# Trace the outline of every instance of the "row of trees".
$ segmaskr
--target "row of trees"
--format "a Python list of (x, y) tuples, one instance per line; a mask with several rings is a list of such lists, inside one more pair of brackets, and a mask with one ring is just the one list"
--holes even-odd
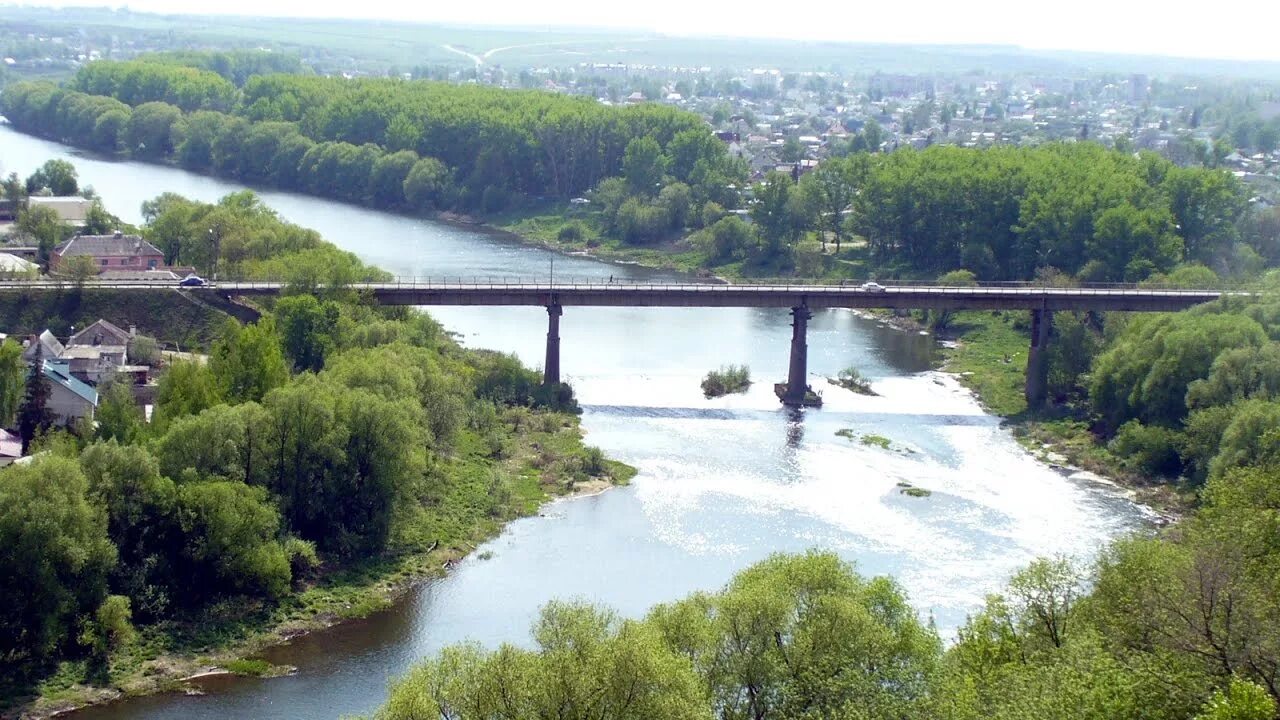
[(751, 214), (769, 253), (785, 253), (812, 231), (839, 246), (853, 234), (864, 238), (873, 264), (891, 274), (930, 276), (957, 268), (969, 269), (982, 279), (1031, 279), (1038, 269), (1051, 268), (1091, 281), (1138, 281), (1186, 262), (1203, 263), (1225, 273), (1240, 264), (1240, 252), (1259, 257), (1255, 249), (1241, 246), (1240, 228), (1248, 206), (1244, 186), (1228, 173), (1200, 168), (1180, 168), (1152, 153), (1133, 158), (1089, 142), (1025, 148), (1001, 147), (982, 150), (942, 147), (831, 159), (795, 182), (786, 174), (772, 173), (755, 190)]
[(105, 151), (124, 151), (143, 158), (171, 158), (186, 167), (342, 199), (398, 209), (468, 208), (500, 209), (515, 196), (571, 198), (593, 187), (603, 178), (622, 175), (630, 144), (639, 138), (656, 144), (676, 181), (709, 187), (718, 183), (726, 153), (697, 116), (665, 106), (605, 107), (588, 100), (547, 93), (395, 80), (346, 80), (287, 74), (252, 75), (241, 90), (215, 73), (153, 60), (124, 63), (93, 63), (66, 89), (47, 83), (21, 83), (6, 88), (2, 101), (5, 114), (19, 128)]

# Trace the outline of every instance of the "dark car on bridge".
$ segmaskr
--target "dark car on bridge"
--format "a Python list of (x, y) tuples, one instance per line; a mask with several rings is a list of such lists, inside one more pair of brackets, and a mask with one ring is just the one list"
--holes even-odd
[(194, 287), (206, 285), (206, 281), (202, 278), (196, 275), (191, 275), (179, 281), (179, 285), (185, 287)]

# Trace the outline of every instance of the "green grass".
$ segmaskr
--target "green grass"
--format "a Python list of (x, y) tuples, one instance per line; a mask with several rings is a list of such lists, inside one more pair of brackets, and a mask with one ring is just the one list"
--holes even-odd
[(862, 436), (861, 441), (863, 445), (872, 445), (886, 450), (890, 448), (891, 442), (887, 437), (874, 434), (867, 434)]
[(900, 490), (900, 494), (906, 495), (912, 497), (922, 498), (931, 496), (932, 492), (929, 490), (917, 487), (907, 487)]
[(1029, 344), (1027, 331), (1014, 327), (1014, 323), (1025, 318), (1025, 313), (967, 311), (956, 313), (949, 326), (949, 334), (959, 337), (959, 347), (945, 351), (946, 361), (944, 367), (947, 371), (958, 374), (965, 385), (973, 389), (986, 407), (996, 414), (1006, 417), (1023, 415), (1027, 409), (1024, 393), (1026, 360)]
[(260, 677), (268, 675), (272, 672), (273, 667), (269, 662), (259, 659), (238, 659), (224, 663), (223, 667), (227, 670), (238, 675)]

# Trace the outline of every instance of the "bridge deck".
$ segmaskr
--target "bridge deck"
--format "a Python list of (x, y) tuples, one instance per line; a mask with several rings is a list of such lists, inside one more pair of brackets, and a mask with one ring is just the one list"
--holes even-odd
[[(403, 281), (355, 283), (347, 287), (368, 294), (379, 303), (395, 305), (578, 306), (674, 307), (770, 307), (928, 309), (1008, 309), (1097, 310), (1153, 312), (1175, 311), (1220, 298), (1225, 291), (1145, 288), (1119, 286), (1054, 288), (1015, 284), (972, 287), (921, 285), (892, 285), (878, 291), (838, 285), (754, 285), (699, 283), (675, 284), (619, 283), (572, 281), (549, 283), (489, 281)], [(221, 282), (198, 287), (179, 288), (176, 283), (88, 281), (83, 286), (129, 292), (182, 291), (239, 296), (266, 296), (280, 294), (288, 285), (277, 282)], [(46, 281), (0, 281), (0, 292), (67, 289), (71, 284)]]

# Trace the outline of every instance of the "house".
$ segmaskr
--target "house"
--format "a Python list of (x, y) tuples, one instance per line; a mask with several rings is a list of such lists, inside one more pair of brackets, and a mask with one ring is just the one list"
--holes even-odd
[(157, 247), (135, 235), (127, 235), (117, 232), (111, 235), (79, 235), (56, 247), (50, 259), (50, 270), (55, 272), (69, 259), (75, 257), (88, 257), (101, 269), (127, 269), (136, 270), (155, 269), (164, 266), (164, 255)]
[(51, 390), (46, 407), (54, 417), (56, 423), (66, 426), (71, 426), (83, 419), (92, 420), (98, 401), (98, 395), (95, 389), (73, 375), (67, 362), (59, 360), (44, 360), (42, 370), (45, 377), (49, 382)]
[(20, 436), (14, 434), (0, 428), (0, 468), (13, 463), (22, 456), (22, 444)]
[(0, 277), (6, 278), (35, 276), (39, 271), (39, 266), (36, 264), (15, 255), (7, 253), (0, 253)]
[(48, 330), (44, 330), (39, 336), (33, 336), (26, 341), (22, 357), (23, 361), (27, 363), (33, 362), (39, 346), (42, 358), (47, 359), (58, 358), (65, 349), (64, 345)]
[(131, 328), (127, 331), (103, 319), (99, 319), (72, 336), (66, 344), (67, 348), (82, 346), (127, 346), (136, 334), (136, 328)]
[(28, 208), (47, 207), (53, 210), (64, 224), (72, 227), (81, 228), (85, 226), (88, 214), (92, 206), (92, 200), (77, 196), (64, 197), (36, 196), (28, 197)]

